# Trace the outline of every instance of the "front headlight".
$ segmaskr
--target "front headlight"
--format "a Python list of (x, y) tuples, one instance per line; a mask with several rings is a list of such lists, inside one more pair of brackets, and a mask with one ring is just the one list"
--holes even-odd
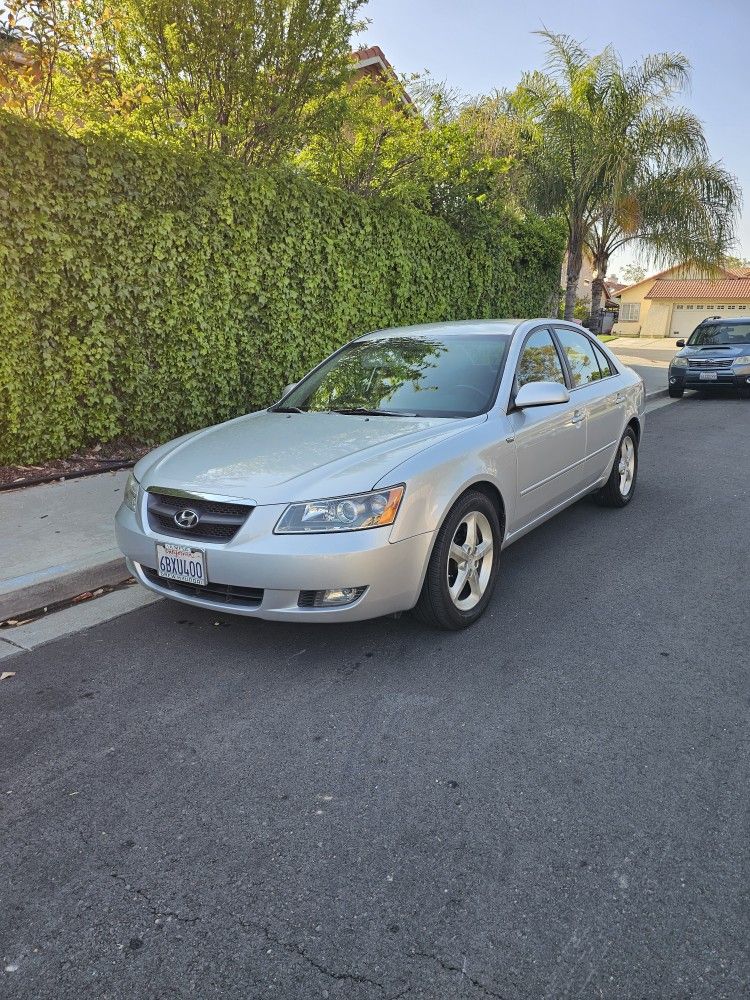
[(400, 486), (356, 495), (291, 504), (284, 512), (275, 528), (275, 533), (312, 533), (350, 531), (391, 525), (395, 520), (406, 487)]
[(671, 360), (671, 367), (676, 368), (688, 368), (688, 361), (686, 357), (677, 356)]
[(135, 512), (137, 507), (137, 502), (139, 490), (139, 483), (131, 471), (126, 483), (123, 501), (126, 506)]
[(746, 355), (735, 358), (733, 362), (733, 367), (741, 367), (750, 366), (750, 355)]

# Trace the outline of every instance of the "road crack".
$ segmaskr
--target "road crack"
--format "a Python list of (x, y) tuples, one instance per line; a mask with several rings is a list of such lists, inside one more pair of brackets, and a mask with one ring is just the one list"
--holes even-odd
[[(374, 987), (385, 993), (387, 988), (384, 984), (368, 977), (354, 972), (339, 972), (330, 968), (307, 953), (305, 949), (297, 943), (288, 941), (276, 934), (268, 925), (258, 921), (252, 921), (232, 915), (235, 920), (245, 929), (251, 929), (263, 934), (268, 943), (280, 947), (289, 953), (297, 955), (323, 975), (333, 980), (341, 982), (346, 981)], [(390, 1000), (396, 1000), (406, 994), (402, 992), (390, 998)]]
[(439, 964), (445, 971), (459, 974), (476, 989), (486, 996), (494, 999), (492, 1000), (509, 1000), (505, 995), (495, 992), (489, 987), (483, 984), (480, 980), (466, 972), (465, 963), (464, 966), (455, 965), (439, 956), (424, 952), (410, 951), (411, 955), (433, 961)]
[(159, 919), (170, 918), (178, 922), (193, 925), (197, 923), (201, 920), (200, 916), (187, 917), (180, 914), (175, 911), (160, 908), (156, 906), (146, 891), (130, 884), (122, 874), (114, 872), (110, 872), (111, 877), (122, 884), (135, 895), (139, 897), (146, 905), (151, 912), (155, 919)]

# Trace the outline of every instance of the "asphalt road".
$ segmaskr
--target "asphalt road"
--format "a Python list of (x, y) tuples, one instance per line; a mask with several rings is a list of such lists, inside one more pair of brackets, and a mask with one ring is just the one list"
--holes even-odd
[(650, 346), (646, 349), (640, 345), (637, 337), (631, 344), (621, 339), (617, 345), (616, 350), (617, 355), (625, 359), (629, 357), (636, 357), (641, 358), (646, 355), (655, 361), (668, 364), (679, 350), (675, 345), (676, 341), (670, 339), (664, 340), (664, 348), (654, 348)]
[(620, 339), (614, 347), (610, 345), (620, 359), (639, 373), (644, 382), (647, 394), (666, 390), (668, 386), (668, 364), (677, 352), (674, 341), (665, 341), (664, 349), (651, 347), (645, 348), (635, 338), (632, 343), (624, 339)]
[(5, 999), (220, 997), (361, 1000), (519, 998), (737, 998), (749, 995), (748, 916), (748, 502), (750, 498), (750, 402), (688, 398), (650, 415), (637, 498), (622, 512), (580, 503), (508, 550), (491, 614), (462, 635), (427, 632), (408, 618), (336, 627), (295, 627), (209, 615), (164, 602), (7, 661), (17, 676), (0, 684), (0, 810), (0, 995)]

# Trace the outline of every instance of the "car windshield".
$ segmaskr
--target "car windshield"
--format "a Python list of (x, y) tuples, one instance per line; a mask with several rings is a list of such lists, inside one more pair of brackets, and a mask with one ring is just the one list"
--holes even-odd
[(688, 346), (729, 346), (750, 343), (750, 323), (727, 324), (723, 323), (706, 323), (698, 326), (688, 340)]
[(466, 417), (485, 412), (492, 403), (502, 370), (510, 337), (503, 334), (452, 334), (443, 337), (426, 335), (370, 337), (352, 343), (330, 358), (286, 396), (279, 408), (283, 410), (353, 412), (377, 415), (449, 417)]

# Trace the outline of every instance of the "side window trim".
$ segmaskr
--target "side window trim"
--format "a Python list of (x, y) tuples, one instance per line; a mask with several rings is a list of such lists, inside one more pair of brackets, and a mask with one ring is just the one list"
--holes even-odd
[[(605, 354), (603, 353), (595, 342), (591, 341), (594, 352), (600, 371), (600, 381), (603, 381), (612, 376), (611, 366)], [(602, 367), (603, 361), (606, 365), (608, 374), (607, 375)]]
[[(600, 376), (599, 383), (616, 376), (619, 372), (608, 359), (606, 354), (602, 353), (606, 360), (610, 369), (610, 375), (605, 376), (602, 371), (597, 349), (590, 336), (583, 329), (577, 330), (573, 330), (568, 327), (561, 327), (558, 329), (570, 330), (574, 333), (577, 333), (590, 343), (600, 372)], [(557, 335), (557, 331), (558, 327), (552, 327), (553, 338), (558, 348), (558, 353), (562, 353), (564, 360), (564, 366), (569, 384), (568, 387), (571, 392), (586, 388), (595, 383), (589, 382), (579, 385), (573, 385), (572, 369), (569, 364), (567, 353), (564, 349)]]
[(556, 351), (565, 382), (566, 388), (570, 391), (572, 382), (566, 358), (552, 326), (548, 324), (542, 324), (530, 330), (525, 336), (515, 366), (506, 413), (513, 412), (515, 405), (515, 397), (518, 390), (518, 372), (522, 356), (529, 339), (540, 331), (545, 331), (549, 334)]

